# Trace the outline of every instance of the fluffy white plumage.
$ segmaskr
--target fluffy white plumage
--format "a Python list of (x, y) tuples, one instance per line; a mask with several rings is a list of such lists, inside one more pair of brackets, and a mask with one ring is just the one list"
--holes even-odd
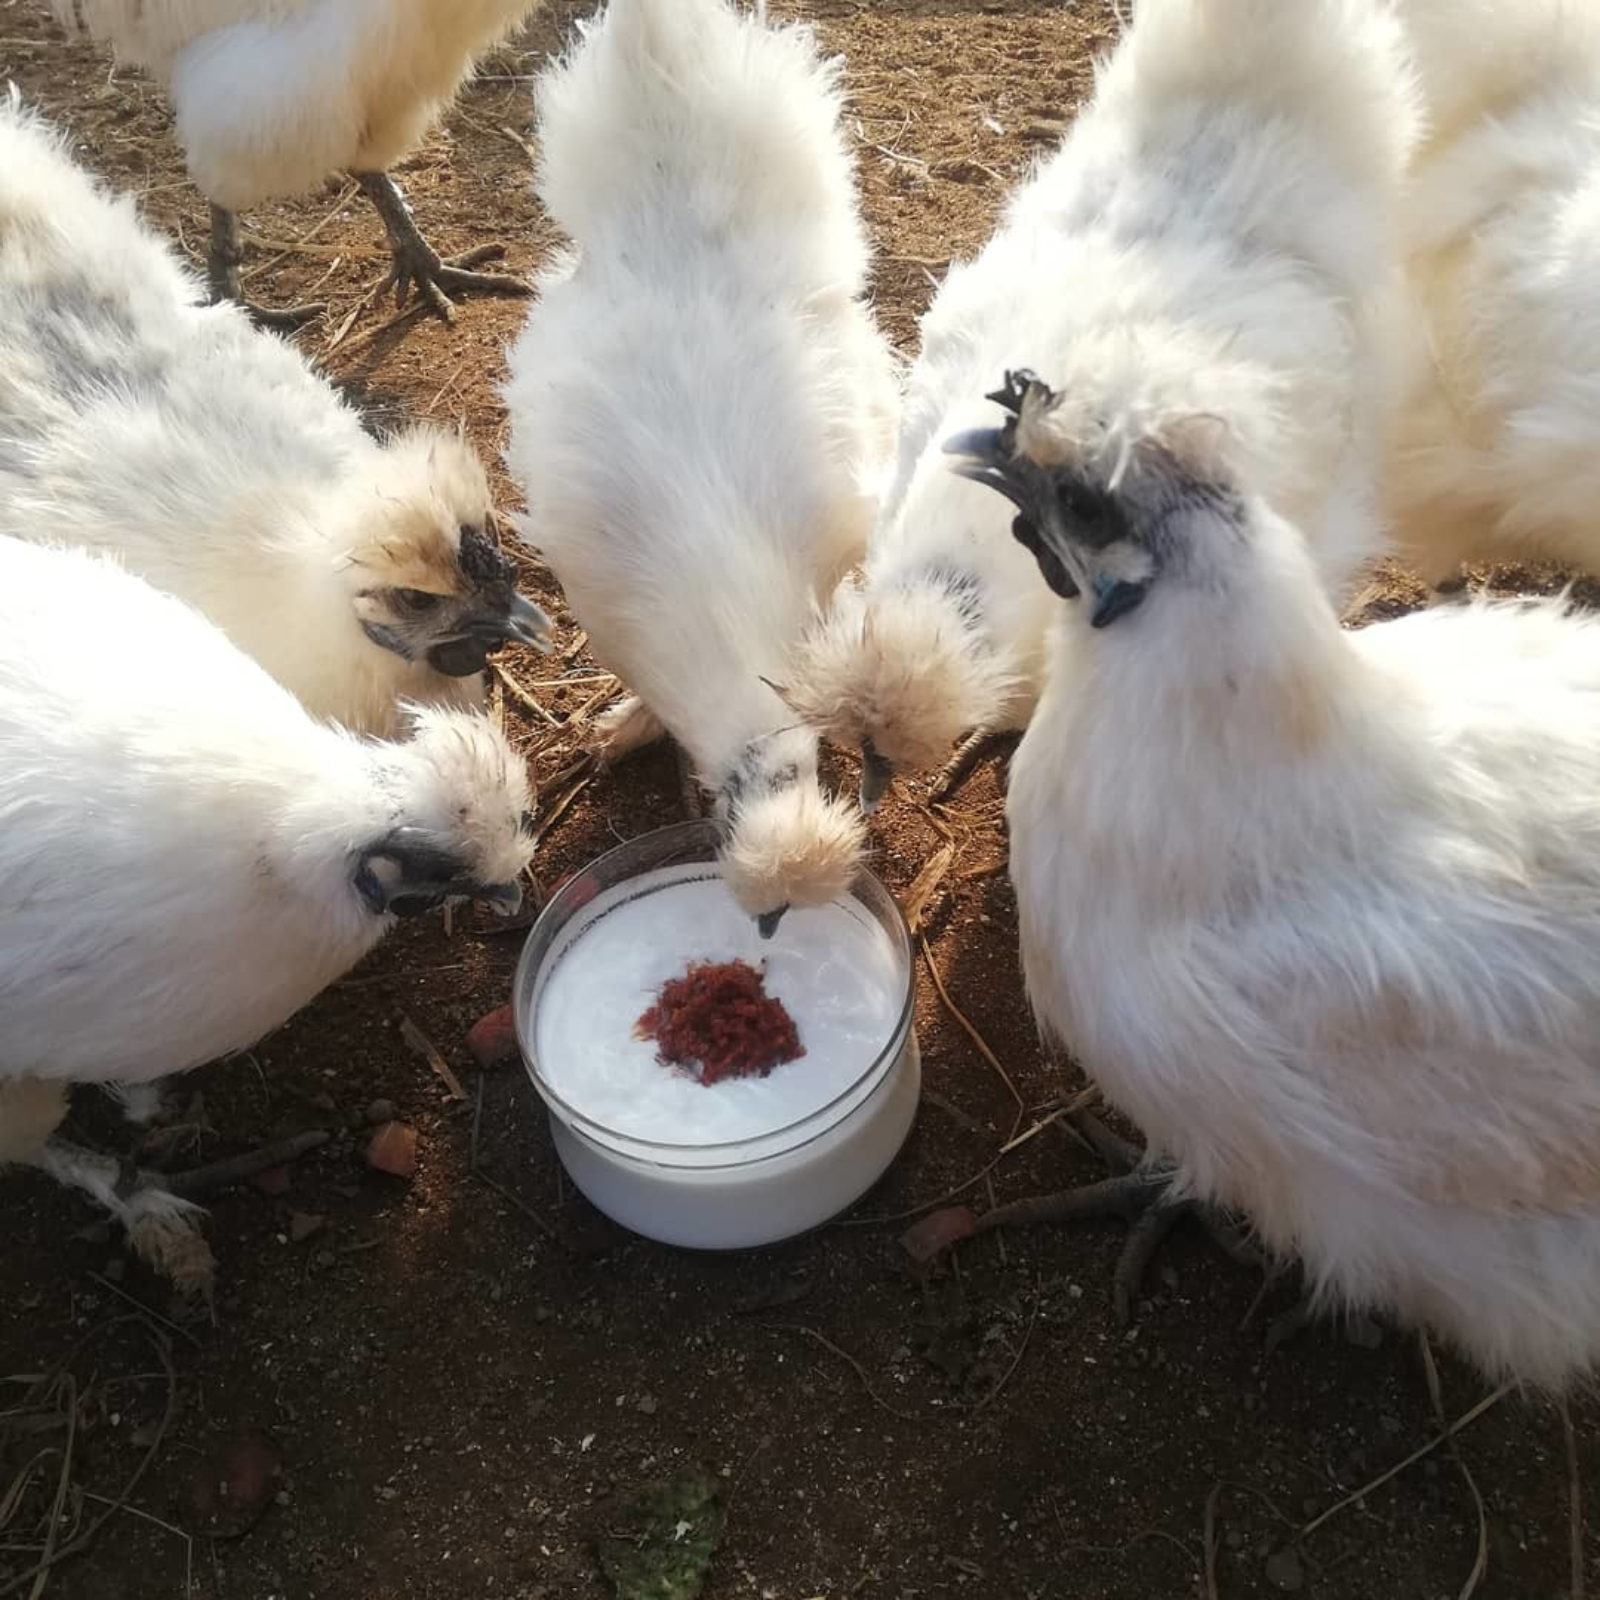
[(117, 554), (128, 567), (198, 607), (317, 714), (380, 735), (400, 729), (402, 699), (469, 705), (481, 701), (483, 652), (509, 636), (539, 641), (547, 619), (513, 591), (512, 570), (490, 540), (491, 502), (483, 465), (455, 433), (416, 429), (381, 443), (304, 359), (231, 306), (203, 306), (197, 286), (136, 212), (74, 165), (63, 143), (13, 98), (0, 97), (0, 533), (29, 538), (63, 528), (77, 544)]
[(726, 820), (729, 887), (754, 915), (825, 902), (849, 884), (860, 849), (859, 819), (818, 789), (815, 737), (762, 678), (781, 678), (788, 650), (841, 573), (860, 555), (875, 507), (873, 475), (890, 450), (895, 399), (892, 360), (861, 297), (868, 268), (834, 66), (820, 60), (809, 31), (739, 15), (720, 0), (616, 0), (540, 85), (541, 197), (576, 249), (543, 278), (540, 303), (511, 354), (509, 463), (529, 497), (528, 536), (550, 563), (600, 659), (626, 682), (652, 716), (630, 709), (633, 725), (660, 723), (685, 747)]
[(1407, 237), (1412, 290), (1421, 309), (1427, 346), (1400, 417), (1389, 492), (1397, 535), (1425, 577), (1437, 583), (1464, 560), (1549, 558), (1600, 571), (1600, 135), (1600, 10), (1583, 0), (1401, 0), (1400, 13), (1412, 36), (1432, 127), (1415, 167)]
[(896, 471), (871, 538), (863, 572), (837, 590), (826, 614), (803, 638), (785, 675), (786, 698), (825, 738), (863, 750), (863, 798), (873, 805), (895, 768), (920, 769), (943, 760), (958, 736), (969, 730), (1007, 731), (1025, 727), (1042, 686), (1050, 604), (1030, 555), (1004, 535), (1010, 519), (997, 499), (950, 473), (940, 444), (950, 433), (983, 420), (990, 413), (983, 397), (1027, 347), (1014, 311), (1024, 283), (1051, 279), (1064, 244), (1058, 236), (1065, 215), (1043, 206), (1039, 188), (1075, 182), (1070, 162), (1042, 165), (1013, 199), (996, 233), (976, 259), (952, 266), (921, 323), (920, 352), (909, 374)]
[(305, 192), (339, 169), (383, 171), (411, 151), (446, 107), (469, 73), (473, 59), (508, 33), (536, 0), (240, 0), (51, 0), (51, 8), (64, 27), (85, 30), (114, 49), (121, 62), (148, 70), (168, 87), (191, 175), (211, 200), (231, 210)]
[(1306, 541), (1263, 506), (1158, 450), (1138, 448), (1112, 491), (1097, 467), (1051, 465), (1049, 418), (1027, 404), (1009, 470), (1039, 507), (1044, 544), (1088, 592), (1105, 558), (1092, 526), (1059, 510), (1058, 490), (1102, 497), (1106, 515), (1154, 570), (1142, 605), (1096, 630), (1083, 603), (1063, 606), (1048, 687), (1013, 765), (1008, 810), (1027, 988), (1045, 1029), (1068, 1042), (1111, 1099), (1140, 1124), (1192, 1196), (1243, 1211), (1272, 1250), (1301, 1260), (1323, 1302), (1388, 1309), (1445, 1335), (1492, 1374), (1557, 1388), (1591, 1370), (1600, 1349), (1600, 620), (1570, 616), (1558, 602), (1439, 609), (1352, 633), (1341, 629)]
[[(1405, 98), (1391, 17), (1378, 0), (1144, 0), (1094, 115), (1149, 102), (1155, 127), (1202, 103), (1174, 81), (1224, 71), (1227, 99), (1184, 146), (1130, 142), (1123, 171), (1108, 168), (1078, 202), (1104, 225), (1133, 214), (1173, 250), (1125, 263), (1122, 292), (1137, 304), (1164, 258), (1185, 308), (1234, 303), (1243, 331), (1232, 347), (1196, 343), (1177, 320), (1136, 340), (1124, 335), (1119, 299), (1086, 271), (1059, 275), (1061, 311), (1030, 330), (1052, 384), (1017, 378), (1005, 426), (956, 441), (963, 467), (1016, 503), (1048, 584), (1064, 597), (1045, 691), (1012, 767), (1008, 812), (1026, 981), (1037, 1014), (1176, 1168), (1182, 1193), (1245, 1213), (1269, 1248), (1302, 1261), (1322, 1301), (1387, 1308), (1447, 1336), (1490, 1372), (1557, 1388), (1591, 1369), (1600, 1350), (1600, 980), (1600, 622), (1567, 615), (1559, 604), (1459, 608), (1346, 633), (1332, 602), (1352, 556), (1368, 547), (1360, 454), (1304, 445), (1306, 413), (1362, 395), (1363, 343), (1338, 302), (1375, 282), (1387, 179), (1397, 187)], [(1253, 344), (1251, 304), (1283, 323), (1265, 390), (1235, 358)], [(1137, 207), (1148, 189), (1179, 210), (1171, 226)], [(1283, 159), (1296, 120), (1309, 140), (1300, 162)], [(1238, 203), (1291, 183), (1265, 211)], [(1285, 96), (1271, 122), (1260, 118), (1260, 96)]]
[(1373, 487), (1399, 373), (1394, 356), (1402, 174), (1415, 143), (1418, 116), (1400, 28), (1382, 0), (1310, 0), (1287, 7), (1264, 0), (1142, 0), (1131, 26), (1098, 76), (1096, 94), (1057, 153), (1013, 204), (1010, 227), (1035, 230), (1037, 265), (1015, 275), (1007, 328), (1065, 398), (1054, 420), (1080, 451), (1118, 463), (1151, 439), (1184, 456), (1204, 456), (1305, 531), (1330, 592), (1340, 594), (1382, 543)]
[(40, 1149), (65, 1103), (40, 1084), (148, 1080), (243, 1049), (284, 1021), (368, 952), (402, 914), (456, 895), (512, 906), (531, 851), (526, 768), (480, 713), (416, 707), (405, 743), (373, 743), (311, 719), (298, 701), (198, 614), (100, 557), (0, 537), (0, 1159), (36, 1161), (114, 1204), (95, 1159), (62, 1147)]
[[(235, 211), (273, 197), (304, 193), (340, 168), (349, 168), (380, 213), (395, 257), (391, 277), (402, 297), (413, 282), (442, 317), (451, 318), (450, 289), (526, 293), (522, 280), (464, 269), (472, 263), (443, 261), (420, 233), (387, 169), (417, 145), (469, 76), (474, 60), (506, 35), (538, 0), (138, 0), (49, 0), (58, 22), (110, 44), (121, 61), (150, 71), (168, 90), (191, 177), (213, 203), (210, 277), (218, 297), (241, 299), (238, 269), (242, 251)], [(282, 312), (251, 311), (262, 321), (294, 325), (324, 309), (319, 304)]]

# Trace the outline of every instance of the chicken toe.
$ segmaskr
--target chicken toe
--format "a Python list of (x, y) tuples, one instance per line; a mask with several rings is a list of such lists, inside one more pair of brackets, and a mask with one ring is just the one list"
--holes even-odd
[(214, 204), (211, 209), (212, 226), (208, 260), (208, 277), (214, 300), (228, 300), (240, 306), (257, 326), (281, 332), (292, 332), (323, 314), (328, 307), (322, 301), (279, 309), (259, 307), (243, 295), (239, 269), (244, 255), (237, 214)]
[(512, 295), (530, 294), (530, 286), (516, 276), (478, 272), (470, 269), (504, 254), (504, 247), (496, 244), (483, 245), (458, 257), (443, 259), (422, 235), (399, 188), (385, 172), (364, 172), (353, 175), (382, 218), (394, 257), (392, 266), (381, 287), (393, 286), (397, 304), (403, 304), (413, 288), (444, 321), (452, 321), (455, 309), (449, 293), (485, 292)]
[(1074, 1121), (1112, 1171), (1112, 1176), (1081, 1188), (1016, 1201), (993, 1209), (974, 1219), (973, 1232), (984, 1232), (1001, 1227), (1117, 1216), (1128, 1223), (1128, 1234), (1113, 1277), (1113, 1304), (1118, 1323), (1128, 1325), (1145, 1273), (1159, 1246), (1178, 1223), (1193, 1217), (1230, 1259), (1250, 1268), (1266, 1271), (1268, 1260), (1229, 1216), (1201, 1202), (1171, 1194), (1176, 1169), (1171, 1163), (1148, 1163), (1142, 1150), (1117, 1136), (1094, 1116), (1081, 1112)]

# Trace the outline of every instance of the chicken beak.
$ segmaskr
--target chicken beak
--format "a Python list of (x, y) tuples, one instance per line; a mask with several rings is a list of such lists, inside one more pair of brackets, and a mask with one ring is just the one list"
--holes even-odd
[(480, 886), (474, 890), (472, 898), (502, 917), (512, 917), (520, 910), (523, 900), (523, 893), (520, 883), (514, 881), (495, 885)]
[(789, 905), (783, 905), (774, 910), (759, 914), (756, 919), (758, 932), (761, 939), (765, 941), (773, 938), (789, 909)]
[(859, 793), (860, 808), (867, 816), (875, 813), (893, 781), (895, 773), (894, 765), (879, 754), (870, 739), (864, 739), (861, 746), (862, 766)]
[(538, 606), (520, 594), (513, 594), (506, 624), (506, 628), (509, 638), (547, 653), (554, 649), (553, 626), (551, 618)]

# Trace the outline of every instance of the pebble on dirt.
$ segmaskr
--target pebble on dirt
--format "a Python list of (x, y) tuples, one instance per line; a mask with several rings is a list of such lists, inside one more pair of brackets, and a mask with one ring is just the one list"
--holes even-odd
[(506, 1005), (488, 1013), (477, 1021), (468, 1032), (466, 1040), (467, 1049), (479, 1066), (485, 1069), (499, 1065), (515, 1055), (517, 1048), (512, 1006)]
[(377, 1127), (367, 1146), (365, 1159), (369, 1168), (408, 1180), (415, 1173), (417, 1136), (415, 1129), (401, 1122), (391, 1121)]

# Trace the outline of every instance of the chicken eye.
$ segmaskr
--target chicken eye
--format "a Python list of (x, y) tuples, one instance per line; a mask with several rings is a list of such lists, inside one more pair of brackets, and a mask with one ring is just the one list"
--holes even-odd
[(1104, 497), (1085, 486), (1069, 479), (1058, 485), (1058, 503), (1063, 515), (1075, 525), (1080, 533), (1092, 540), (1095, 533), (1108, 520), (1109, 508)]
[(399, 588), (392, 591), (393, 599), (400, 610), (409, 614), (418, 616), (426, 614), (438, 608), (445, 601), (445, 596), (410, 588)]

